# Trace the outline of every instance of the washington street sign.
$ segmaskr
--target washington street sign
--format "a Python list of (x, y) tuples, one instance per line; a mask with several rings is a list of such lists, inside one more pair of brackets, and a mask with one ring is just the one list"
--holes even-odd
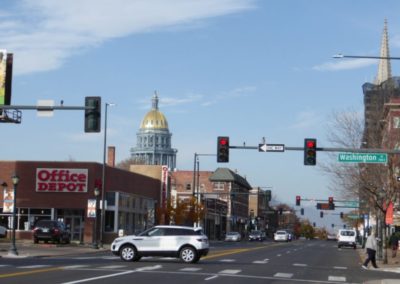
[(338, 156), (338, 160), (339, 162), (352, 163), (387, 163), (388, 157), (389, 156), (385, 153), (339, 153)]

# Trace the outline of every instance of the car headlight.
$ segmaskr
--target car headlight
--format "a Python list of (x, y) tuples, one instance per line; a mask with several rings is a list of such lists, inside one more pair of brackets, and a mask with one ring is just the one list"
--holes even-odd
[(118, 238), (114, 240), (113, 243), (114, 244), (116, 244), (122, 241), (124, 239)]

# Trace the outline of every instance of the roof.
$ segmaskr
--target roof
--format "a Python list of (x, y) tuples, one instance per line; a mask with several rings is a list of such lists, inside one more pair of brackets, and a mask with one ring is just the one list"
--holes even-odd
[(212, 182), (234, 182), (232, 183), (238, 184), (244, 187), (249, 190), (253, 187), (248, 183), (246, 179), (233, 171), (227, 168), (217, 168), (217, 170), (210, 176), (209, 180)]

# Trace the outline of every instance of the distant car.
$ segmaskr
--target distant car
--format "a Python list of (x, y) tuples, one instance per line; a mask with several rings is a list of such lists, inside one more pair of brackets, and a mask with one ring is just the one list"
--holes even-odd
[(266, 239), (265, 232), (263, 232), (258, 230), (255, 230), (251, 231), (248, 237), (248, 240), (251, 241), (262, 241)]
[(52, 220), (39, 220), (35, 225), (33, 231), (33, 237), (34, 243), (39, 243), (39, 241), (44, 241), (46, 244), (49, 240), (54, 243), (70, 243), (70, 231), (63, 222)]
[(354, 247), (352, 248), (356, 249), (356, 239), (357, 235), (355, 230), (347, 229), (340, 229), (338, 233), (337, 239), (338, 243), (338, 248), (341, 248), (342, 246), (347, 247)]
[(238, 232), (231, 231), (231, 232), (226, 233), (225, 240), (226, 241), (240, 242), (241, 240), (241, 234)]
[(111, 245), (111, 252), (115, 255), (120, 256), (121, 260), (126, 261), (139, 261), (144, 256), (154, 256), (175, 257), (179, 258), (185, 263), (195, 263), (199, 261), (202, 256), (207, 256), (209, 249), (209, 243), (208, 238), (203, 232), (202, 228), (198, 227), (172, 226), (168, 225), (160, 225), (151, 228), (137, 235), (129, 235), (116, 238)]
[(327, 236), (327, 240), (330, 241), (336, 241), (337, 239), (336, 235), (334, 234), (328, 233)]
[(289, 233), (287, 231), (281, 230), (279, 230), (274, 233), (274, 241), (282, 241), (289, 242)]
[(0, 237), (5, 238), (7, 235), (7, 228), (3, 226), (0, 226)]

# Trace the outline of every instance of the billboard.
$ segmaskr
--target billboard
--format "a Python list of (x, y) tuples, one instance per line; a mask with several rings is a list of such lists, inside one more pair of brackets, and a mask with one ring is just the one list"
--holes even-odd
[(11, 89), (12, 75), (12, 71), (13, 55), (11, 54), (7, 54), (7, 50), (0, 50), (0, 105), (10, 105), (11, 101)]
[(36, 192), (54, 192), (61, 193), (59, 192), (70, 193), (84, 193), (88, 192), (88, 169), (84, 169), (52, 168), (36, 168)]

